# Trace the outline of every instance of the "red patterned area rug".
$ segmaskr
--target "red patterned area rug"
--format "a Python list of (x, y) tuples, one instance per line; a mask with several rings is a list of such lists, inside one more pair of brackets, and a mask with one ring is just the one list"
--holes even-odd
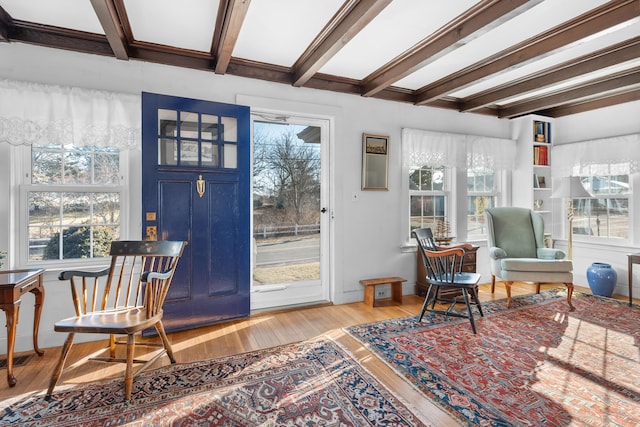
[(369, 348), (426, 396), (465, 425), (506, 426), (640, 426), (640, 308), (616, 300), (577, 293), (572, 300), (577, 310), (569, 312), (564, 291), (547, 291), (542, 294), (513, 298), (511, 308), (507, 309), (504, 300), (483, 304), (484, 318), (476, 317), (477, 335), (473, 334), (468, 320), (427, 313), (420, 324), (415, 316), (346, 328), (348, 333)]
[(397, 398), (363, 368), (339, 344), (327, 339), (326, 338), (193, 363), (172, 365), (143, 373), (134, 380), (134, 391), (130, 403), (123, 402), (123, 382), (121, 378), (54, 392), (52, 402), (45, 402), (42, 393), (19, 401), (9, 402), (9, 406), (0, 410), (0, 425), (55, 426), (169, 426), (372, 426), (377, 425), (400, 426), (421, 426), (425, 425)]

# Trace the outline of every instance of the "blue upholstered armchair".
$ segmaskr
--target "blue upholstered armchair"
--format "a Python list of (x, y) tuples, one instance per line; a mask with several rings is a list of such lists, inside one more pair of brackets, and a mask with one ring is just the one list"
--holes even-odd
[(568, 292), (567, 301), (572, 312), (574, 308), (571, 302), (573, 288), (572, 260), (566, 260), (564, 251), (544, 247), (544, 222), (542, 216), (530, 209), (514, 207), (486, 208), (485, 214), (488, 231), (489, 256), (491, 264), (492, 284), (491, 289), (494, 293), (496, 276), (504, 281), (506, 288), (508, 306), (511, 299), (511, 286), (514, 281), (531, 282), (535, 283), (539, 292), (541, 283), (565, 283)]

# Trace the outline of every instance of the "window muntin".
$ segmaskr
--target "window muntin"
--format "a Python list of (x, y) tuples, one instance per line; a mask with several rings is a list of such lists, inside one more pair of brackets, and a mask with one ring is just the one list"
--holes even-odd
[(579, 235), (606, 238), (615, 238), (626, 239), (629, 235), (630, 220), (629, 215), (629, 201), (631, 193), (629, 182), (629, 175), (596, 175), (580, 177), (584, 187), (593, 197), (589, 199), (573, 199), (574, 214), (573, 219), (573, 235)]
[(467, 236), (479, 236), (486, 235), (485, 219), (484, 214), (485, 209), (496, 206), (497, 193), (496, 190), (496, 177), (493, 170), (485, 168), (476, 168), (467, 171)]
[(27, 227), (27, 261), (59, 260), (92, 258), (108, 256), (110, 242), (120, 237), (122, 189), (119, 185), (120, 175), (120, 154), (117, 148), (63, 146), (50, 144), (46, 146), (31, 146), (31, 184), (26, 186), (25, 196), (27, 207), (26, 229)]
[(423, 167), (410, 169), (409, 174), (410, 212), (410, 231), (416, 228), (420, 228), (429, 227), (435, 230), (438, 221), (442, 221), (447, 220), (447, 204), (448, 194), (445, 190), (447, 187), (445, 167)]

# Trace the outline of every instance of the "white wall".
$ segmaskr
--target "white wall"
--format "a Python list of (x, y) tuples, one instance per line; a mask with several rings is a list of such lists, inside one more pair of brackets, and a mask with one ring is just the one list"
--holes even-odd
[[(143, 91), (231, 103), (244, 96), (270, 98), (280, 102), (308, 105), (309, 111), (328, 111), (333, 113), (336, 126), (334, 152), (332, 207), (335, 213), (334, 229), (335, 290), (334, 303), (362, 301), (363, 292), (358, 280), (366, 277), (398, 275), (408, 279), (404, 293), (412, 293), (415, 280), (415, 253), (401, 252), (405, 232), (401, 228), (402, 205), (400, 143), (401, 129), (405, 127), (506, 138), (510, 138), (510, 121), (476, 114), (464, 114), (453, 111), (371, 99), (358, 96), (290, 86), (230, 76), (220, 76), (213, 73), (135, 61), (122, 61), (110, 58), (51, 49), (17, 43), (0, 43), (0, 78), (73, 86), (137, 94)], [(360, 191), (362, 132), (390, 135), (389, 191)], [(55, 271), (46, 275), (46, 298), (40, 329), (40, 346), (44, 348), (60, 345), (65, 337), (52, 331), (52, 323), (66, 314), (61, 308), (70, 304), (66, 286), (56, 280)], [(583, 129), (599, 127), (598, 113), (575, 119), (567, 119), (567, 130), (560, 119), (557, 124), (556, 140), (575, 140), (574, 135), (582, 135)], [(29, 295), (24, 297), (15, 351), (30, 350), (33, 298)], [(0, 198), (7, 201), (12, 188), (8, 144), (0, 144)], [(11, 227), (9, 206), (4, 202), (0, 207), (0, 242), (9, 242), (16, 231)], [(486, 246), (481, 248), (478, 255), (478, 268), (485, 282), (489, 280)], [(0, 329), (0, 349), (6, 345), (6, 332)], [(623, 105), (612, 116), (619, 118), (627, 110)], [(131, 228), (139, 227), (139, 218), (131, 218)], [(139, 200), (133, 200), (135, 212), (140, 212)], [(359, 193), (358, 202), (351, 202), (352, 193)], [(631, 128), (631, 117), (623, 127)], [(607, 131), (613, 132), (615, 125), (608, 125)], [(139, 186), (139, 180), (133, 180), (134, 185)], [(0, 249), (6, 249), (4, 243), (0, 243)], [(587, 281), (576, 280), (577, 285)]]

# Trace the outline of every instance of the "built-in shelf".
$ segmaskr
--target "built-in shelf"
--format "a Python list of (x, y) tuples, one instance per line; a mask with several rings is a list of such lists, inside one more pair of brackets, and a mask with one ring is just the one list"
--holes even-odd
[(529, 207), (542, 215), (545, 222), (545, 232), (550, 232), (552, 205), (551, 194), (552, 190), (551, 173), (552, 160), (551, 156), (552, 138), (552, 119), (540, 116), (526, 116), (514, 120), (513, 138), (517, 140), (517, 167), (513, 173), (512, 202), (514, 206)]

